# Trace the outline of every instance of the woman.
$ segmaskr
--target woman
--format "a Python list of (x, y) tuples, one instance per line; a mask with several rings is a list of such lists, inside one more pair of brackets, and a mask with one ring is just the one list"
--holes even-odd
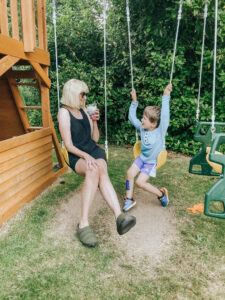
[(69, 155), (69, 160), (70, 166), (77, 174), (85, 177), (81, 192), (82, 200), (81, 218), (77, 228), (77, 233), (78, 237), (83, 244), (87, 246), (93, 247), (97, 245), (97, 239), (91, 227), (89, 226), (88, 217), (89, 210), (96, 193), (98, 186), (103, 197), (106, 201), (113, 212), (116, 220), (118, 234), (122, 235), (130, 230), (136, 223), (136, 218), (132, 216), (128, 216), (121, 212), (119, 202), (115, 191), (108, 176), (106, 156), (104, 150), (97, 146), (96, 143), (99, 139), (99, 132), (97, 122), (99, 119), (99, 110), (97, 109), (94, 115), (90, 119), (85, 107), (87, 93), (89, 92), (87, 85), (83, 82), (75, 79), (71, 79), (64, 84), (61, 102), (65, 106), (59, 110), (58, 116), (59, 128), (62, 139)]

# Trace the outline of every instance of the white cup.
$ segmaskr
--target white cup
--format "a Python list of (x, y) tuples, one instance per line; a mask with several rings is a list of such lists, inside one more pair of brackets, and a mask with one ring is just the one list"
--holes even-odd
[(94, 114), (96, 113), (97, 105), (96, 103), (94, 103), (86, 105), (87, 111), (90, 117)]

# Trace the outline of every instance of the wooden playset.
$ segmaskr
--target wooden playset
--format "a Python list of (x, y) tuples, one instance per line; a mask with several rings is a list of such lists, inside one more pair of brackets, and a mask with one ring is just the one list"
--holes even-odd
[[(45, 0), (1, 0), (0, 3), (0, 226), (13, 215), (26, 203), (30, 201), (56, 180), (58, 176), (67, 171), (67, 167), (62, 156), (52, 120), (50, 110), (49, 90), (51, 82), (48, 76), (48, 68), (50, 64), (50, 56), (47, 50), (46, 15), (46, 5)], [(35, 89), (39, 96), (40, 100), (38, 105), (26, 105), (23, 96), (23, 87), (27, 87)], [(29, 117), (30, 110), (38, 110), (42, 119), (42, 126), (38, 127), (32, 126)], [(54, 149), (58, 160), (58, 167), (56, 171), (53, 167), (53, 151)]]

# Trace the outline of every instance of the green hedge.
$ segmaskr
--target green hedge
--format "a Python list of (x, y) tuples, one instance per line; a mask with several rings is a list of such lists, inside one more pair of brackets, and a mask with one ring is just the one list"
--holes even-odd
[[(105, 133), (104, 114), (104, 79), (102, 7), (98, 0), (62, 0), (57, 2), (57, 28), (60, 93), (65, 82), (71, 78), (81, 79), (87, 83), (90, 89), (87, 102), (97, 101), (101, 114), (99, 125), (103, 142)], [(142, 0), (134, 0), (130, 2), (131, 24), (131, 31), (134, 71), (134, 82), (140, 104), (138, 110), (138, 115), (140, 119), (145, 105), (160, 105), (162, 93), (169, 80), (177, 20), (177, 14), (179, 1), (157, 0), (152, 1)], [(204, 1), (196, 0), (190, 1), (186, 0), (183, 5), (183, 12), (177, 49), (173, 83), (173, 91), (171, 95), (171, 120), (166, 141), (167, 148), (174, 151), (190, 154), (196, 153), (199, 147), (193, 140), (195, 124), (201, 49), (202, 38)], [(133, 144), (135, 140), (135, 130), (128, 120), (128, 111), (131, 99), (130, 94), (131, 87), (125, 1), (117, 0), (112, 0), (109, 4), (107, 23), (107, 105), (108, 139), (110, 143), (122, 144)], [(212, 100), (214, 12), (214, 0), (209, 5), (202, 84), (201, 113), (201, 121), (211, 121)], [(216, 91), (216, 120), (225, 122), (225, 98), (224, 94), (225, 82), (225, 11), (223, 2), (219, 1), (218, 37)], [(52, 86), (50, 93), (52, 115), (57, 129), (57, 100), (54, 43), (51, 0), (47, 2), (48, 45), (51, 57), (50, 77), (52, 81)]]

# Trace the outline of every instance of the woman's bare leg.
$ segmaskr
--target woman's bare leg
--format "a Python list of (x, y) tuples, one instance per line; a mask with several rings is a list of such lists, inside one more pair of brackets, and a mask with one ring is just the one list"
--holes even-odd
[(82, 200), (81, 217), (79, 225), (80, 229), (89, 225), (88, 218), (89, 211), (97, 190), (99, 182), (99, 168), (92, 168), (91, 170), (86, 168), (86, 163), (84, 159), (79, 159), (76, 165), (76, 172), (78, 175), (85, 176), (85, 179), (82, 188), (81, 194)]
[(136, 181), (136, 185), (140, 188), (142, 188), (144, 190), (154, 194), (159, 197), (163, 196), (162, 195), (162, 192), (157, 188), (146, 181), (148, 180), (150, 176), (146, 175), (148, 174), (141, 173), (138, 177)]
[(137, 165), (133, 163), (129, 169), (128, 169), (127, 173), (126, 188), (126, 197), (130, 199), (132, 199), (133, 195), (134, 185), (134, 179), (136, 175), (140, 172), (140, 170), (137, 166)]
[(105, 160), (101, 159), (97, 159), (97, 163), (98, 161), (100, 171), (99, 176), (99, 188), (102, 194), (102, 195), (113, 212), (116, 219), (121, 213), (121, 210), (117, 195), (108, 175), (107, 166)]

